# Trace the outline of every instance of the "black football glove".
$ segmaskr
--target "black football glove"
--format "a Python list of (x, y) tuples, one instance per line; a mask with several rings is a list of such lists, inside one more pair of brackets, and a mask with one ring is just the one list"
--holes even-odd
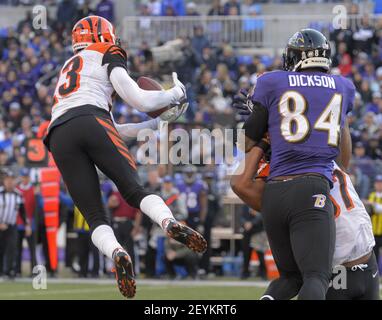
[(250, 95), (246, 89), (241, 89), (239, 93), (240, 94), (235, 95), (233, 100), (232, 107), (238, 110), (238, 114), (242, 115), (247, 116), (251, 114), (253, 110), (253, 104), (250, 98)]

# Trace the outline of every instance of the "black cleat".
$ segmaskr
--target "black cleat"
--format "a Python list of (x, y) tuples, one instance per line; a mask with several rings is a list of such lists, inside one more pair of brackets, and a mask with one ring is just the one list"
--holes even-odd
[(135, 277), (134, 273), (133, 266), (131, 259), (127, 252), (122, 249), (116, 249), (113, 255), (114, 262), (115, 266), (114, 270), (119, 290), (124, 297), (129, 298), (134, 298), (136, 291), (136, 286)]
[(191, 250), (197, 253), (204, 253), (207, 248), (207, 243), (203, 236), (199, 233), (191, 228), (174, 220), (170, 220), (165, 227), (165, 231), (169, 237), (187, 246)]

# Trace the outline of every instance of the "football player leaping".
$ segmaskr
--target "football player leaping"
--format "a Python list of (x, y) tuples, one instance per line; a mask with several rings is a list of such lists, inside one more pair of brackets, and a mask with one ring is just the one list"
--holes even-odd
[(170, 210), (161, 198), (145, 190), (139, 180), (134, 159), (130, 154), (111, 118), (112, 94), (116, 91), (118, 95), (132, 107), (143, 112), (150, 112), (172, 105), (177, 105), (175, 111), (182, 112), (181, 103), (186, 97), (185, 87), (177, 78), (176, 72), (173, 74), (174, 88), (164, 91), (144, 91), (128, 75), (126, 63), (126, 53), (118, 44), (113, 25), (103, 17), (90, 16), (77, 21), (72, 31), (72, 46), (74, 54), (64, 65), (60, 72), (55, 92), (51, 120), (45, 142), (52, 154), (76, 206), (80, 209), (91, 229), (91, 237), (94, 244), (102, 253), (114, 260), (118, 286), (121, 293), (127, 297), (133, 297), (136, 291), (133, 267), (129, 255), (118, 242), (110, 226), (110, 222), (103, 206), (96, 166), (113, 181), (126, 201), (132, 206), (139, 209), (162, 227), (169, 236), (183, 243), (192, 250), (202, 253), (206, 248), (206, 241), (199, 233), (177, 222)]

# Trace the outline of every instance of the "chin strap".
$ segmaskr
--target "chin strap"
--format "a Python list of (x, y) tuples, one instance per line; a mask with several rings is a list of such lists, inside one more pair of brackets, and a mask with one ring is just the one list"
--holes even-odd
[(294, 67), (292, 71), (295, 71), (293, 72), (297, 71), (297, 70), (301, 65), (303, 61), (301, 59)]

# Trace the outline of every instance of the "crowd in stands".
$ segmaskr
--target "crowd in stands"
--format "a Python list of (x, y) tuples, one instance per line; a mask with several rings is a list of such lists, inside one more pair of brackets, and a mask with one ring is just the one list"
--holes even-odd
[[(57, 16), (48, 29), (34, 30), (30, 13), (14, 28), (0, 29), (0, 168), (6, 167), (17, 173), (26, 166), (26, 141), (35, 136), (42, 121), (49, 120), (56, 77), (60, 67), (71, 54), (69, 28), (74, 20), (92, 13), (104, 16), (113, 22), (114, 13), (111, 0), (101, 0), (95, 9), (91, 9), (87, 0), (79, 7), (69, 0), (63, 0), (59, 5)], [(354, 108), (349, 120), (353, 142), (354, 155), (350, 172), (357, 190), (365, 203), (373, 190), (375, 177), (382, 172), (382, 19), (378, 25), (372, 25), (366, 16), (353, 30), (333, 30), (330, 35), (333, 46), (333, 72), (353, 79), (357, 91)], [(190, 107), (183, 121), (185, 126), (216, 128), (235, 128), (242, 120), (231, 107), (232, 98), (241, 89), (248, 89), (255, 83), (257, 74), (282, 68), (282, 59), (278, 56), (273, 57), (258, 55), (241, 57), (228, 41), (213, 47), (202, 26), (195, 26), (193, 37), (181, 39), (183, 59), (178, 60), (170, 66), (177, 71), (181, 81), (187, 85)], [(227, 193), (228, 183), (224, 166), (199, 166), (198, 174), (191, 170), (172, 178), (165, 167), (159, 166), (143, 173), (143, 179), (149, 188), (169, 198), (176, 192), (176, 186), (188, 183), (197, 199), (197, 210), (187, 198), (173, 204), (181, 207), (176, 211), (184, 215), (183, 219), (190, 223), (192, 217), (204, 211), (218, 215), (221, 210), (220, 197)], [(195, 257), (187, 255), (173, 243), (160, 243), (153, 240), (160, 232), (131, 208), (124, 208), (125, 215), (118, 213), (118, 208), (124, 205), (120, 195), (107, 180), (103, 186), (106, 206), (115, 217), (115, 227), (126, 230), (137, 239), (143, 239), (147, 250), (146, 274), (155, 275), (155, 256), (159, 246), (168, 247), (165, 267), (174, 275), (174, 261), (184, 264), (189, 274), (195, 275)], [(168, 70), (155, 61), (150, 44), (144, 42), (137, 51), (126, 48), (129, 58), (128, 67), (134, 79), (143, 74), (163, 82), (167, 80)], [(151, 0), (142, 9), (153, 15), (169, 14), (169, 8), (178, 15), (197, 15), (197, 8), (191, 1), (186, 5), (184, 0), (169, 0), (159, 1)], [(253, 10), (260, 12), (259, 4), (249, 1), (230, 0), (221, 6), (219, 1), (213, 1), (209, 15), (238, 14)], [(117, 122), (138, 122), (148, 119), (146, 115), (132, 110), (123, 101), (116, 99), (114, 107), (114, 115)], [(82, 267), (92, 248), (85, 224), (76, 227), (83, 236), (83, 242), (87, 247), (79, 254)], [(214, 217), (206, 215), (195, 224), (206, 232), (210, 231)], [(75, 219), (75, 209), (63, 187), (62, 202)], [(205, 272), (209, 272), (208, 253), (202, 265)], [(128, 144), (131, 151), (136, 151), (138, 144), (134, 140)], [(146, 233), (142, 237), (142, 229), (133, 227), (137, 218)], [(79, 272), (86, 277), (86, 268)], [(131, 239), (124, 239), (127, 245)]]

